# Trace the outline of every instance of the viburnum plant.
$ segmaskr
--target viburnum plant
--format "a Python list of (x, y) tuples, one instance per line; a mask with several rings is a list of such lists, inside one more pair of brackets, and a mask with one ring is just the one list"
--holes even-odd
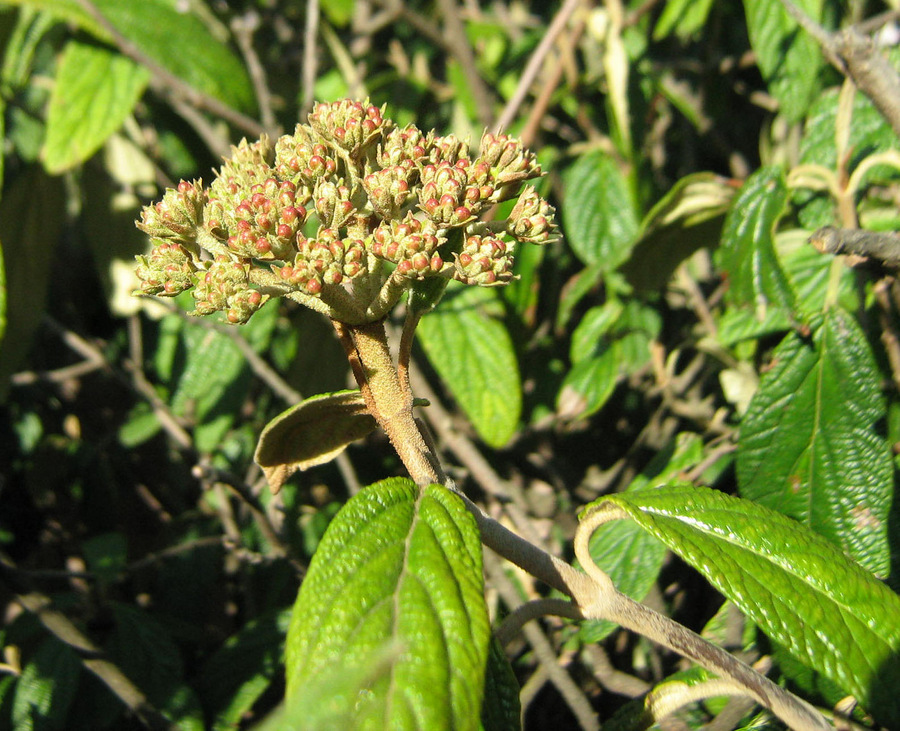
[[(709, 535), (729, 529), (729, 546), (763, 526), (796, 542), (792, 550), (861, 582), (870, 581), (830, 543), (773, 511), (711, 490), (685, 487), (603, 498), (584, 511), (574, 548), (583, 572), (508, 531), (460, 492), (446, 475), (432, 440), (417, 418), (409, 377), (411, 347), (418, 320), (436, 305), (451, 279), (469, 286), (500, 286), (512, 280), (515, 243), (551, 244), (557, 236), (553, 209), (528, 182), (542, 175), (534, 154), (508, 135), (484, 133), (476, 152), (458, 138), (396, 125), (369, 102), (347, 101), (316, 105), (307, 123), (275, 141), (241, 142), (210, 183), (182, 182), (144, 212), (139, 225), (155, 242), (150, 254), (137, 259), (142, 293), (169, 297), (191, 289), (199, 317), (222, 312), (230, 323), (244, 323), (271, 298), (286, 297), (329, 317), (346, 352), (359, 389), (311, 397), (280, 415), (263, 432), (255, 456), (276, 491), (293, 472), (326, 461), (379, 426), (385, 431), (411, 478), (391, 478), (365, 488), (335, 516), (301, 584), (288, 635), (286, 709), (278, 728), (466, 729), (519, 727), (517, 689), (505, 657), (492, 640), (482, 574), (482, 543), (571, 598), (547, 599), (508, 619), (504, 631), (541, 613), (614, 621), (684, 655), (717, 675), (681, 693), (682, 701), (732, 693), (750, 696), (794, 728), (831, 728), (819, 712), (686, 628), (621, 594), (590, 556), (589, 537), (603, 523), (628, 516), (653, 533), (655, 522), (686, 508), (708, 523)], [(391, 354), (384, 322), (397, 305), (405, 308), (397, 356)], [(672, 704), (670, 692), (647, 696), (642, 723), (650, 724)], [(727, 550), (717, 557), (697, 541), (693, 563), (731, 559)], [(497, 204), (517, 199), (506, 218), (496, 218)]]

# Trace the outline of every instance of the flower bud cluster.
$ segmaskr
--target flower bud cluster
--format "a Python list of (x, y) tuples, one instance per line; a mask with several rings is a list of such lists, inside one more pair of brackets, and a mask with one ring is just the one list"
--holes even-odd
[(225, 256), (220, 256), (196, 273), (192, 295), (195, 301), (195, 310), (192, 314), (203, 316), (218, 311), (225, 311), (228, 322), (235, 324), (242, 324), (249, 320), (250, 316), (264, 304), (269, 297), (249, 287), (249, 267), (232, 260)]
[(136, 272), (141, 284), (141, 292), (148, 295), (175, 296), (193, 286), (194, 274), (197, 270), (188, 251), (181, 244), (162, 241), (146, 256), (138, 256)]
[[(206, 188), (201, 181), (182, 182), (159, 202), (145, 208), (138, 226), (153, 238), (157, 248), (137, 260), (143, 293), (169, 296), (194, 287), (195, 315), (223, 311), (231, 322), (243, 322), (271, 296), (287, 296), (309, 304), (308, 296), (321, 299), (323, 309), (339, 320), (350, 310), (340, 308), (352, 300), (355, 318), (378, 302), (373, 318), (383, 316), (384, 291), (389, 293), (388, 307), (402, 293), (405, 281), (437, 276), (483, 286), (502, 284), (512, 279), (514, 241), (546, 244), (555, 238), (554, 210), (530, 185), (520, 192), (523, 182), (543, 174), (533, 154), (512, 137), (484, 133), (477, 156), (459, 137), (424, 133), (414, 125), (397, 128), (382, 109), (364, 100), (316, 104), (306, 123), (273, 143), (265, 136), (255, 142), (241, 141)], [(478, 220), (490, 207), (519, 195), (519, 199), (507, 221), (486, 224)]]
[(362, 240), (350, 238), (341, 239), (337, 229), (321, 227), (314, 239), (303, 238), (300, 243), (300, 249), (292, 262), (278, 270), (278, 275), (288, 284), (309, 295), (319, 295), (325, 285), (340, 285), (346, 278), (353, 279), (363, 272), (365, 252)]

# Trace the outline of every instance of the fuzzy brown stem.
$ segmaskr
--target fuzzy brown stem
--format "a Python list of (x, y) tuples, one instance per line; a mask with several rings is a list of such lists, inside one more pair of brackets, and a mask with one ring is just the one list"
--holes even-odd
[(382, 321), (360, 325), (354, 325), (333, 321), (340, 340), (346, 351), (354, 374), (370, 413), (387, 435), (391, 443), (413, 480), (419, 485), (444, 484), (445, 478), (437, 460), (430, 451), (415, 421), (413, 414), (413, 397), (407, 383), (404, 387), (389, 351), (385, 329)]

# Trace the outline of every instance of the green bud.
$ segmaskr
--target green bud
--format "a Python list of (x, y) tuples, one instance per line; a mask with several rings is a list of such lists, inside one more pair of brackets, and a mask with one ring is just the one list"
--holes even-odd
[(193, 285), (194, 273), (198, 270), (189, 252), (180, 244), (160, 242), (148, 256), (137, 256), (136, 274), (141, 281), (141, 292), (148, 295), (175, 296), (188, 289)]

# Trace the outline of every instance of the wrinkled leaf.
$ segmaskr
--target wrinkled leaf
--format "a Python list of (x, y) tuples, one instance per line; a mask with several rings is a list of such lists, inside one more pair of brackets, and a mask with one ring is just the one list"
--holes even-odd
[(697, 569), (772, 638), (809, 666), (816, 668), (853, 694), (880, 723), (893, 727), (900, 723), (900, 707), (896, 690), (900, 684), (900, 598), (859, 565), (845, 557), (832, 543), (795, 521), (761, 505), (712, 490), (685, 485), (674, 485), (654, 490), (643, 490), (602, 498), (589, 506), (589, 510), (611, 510), (618, 516), (627, 515)]
[(732, 205), (724, 224), (718, 256), (719, 262), (729, 281), (728, 297), (734, 304), (752, 306), (758, 318), (763, 319), (771, 306), (793, 307), (793, 293), (775, 252), (773, 240), (774, 228), (786, 205), (787, 190), (782, 169), (773, 166), (761, 168), (748, 178)]
[(262, 468), (273, 492), (277, 492), (292, 474), (329, 461), (338, 455), (352, 442), (365, 437), (376, 428), (375, 419), (368, 412), (360, 390), (349, 390), (314, 396), (290, 408), (269, 422), (260, 436), (254, 459)]
[(582, 156), (564, 174), (565, 201), (562, 210), (563, 229), (567, 243), (585, 265), (598, 264), (606, 271), (613, 270), (627, 259), (638, 232), (638, 216), (628, 182), (614, 159), (604, 152), (597, 150)]
[(123, 123), (142, 94), (150, 78), (149, 72), (122, 55), (104, 48), (72, 40), (68, 42), (61, 56), (49, 104), (46, 135), (43, 151), (43, 161), (48, 173), (58, 174), (83, 162), (94, 154)]
[[(800, 28), (781, 3), (768, 0), (743, 0), (751, 44), (756, 53), (757, 63), (771, 93), (778, 101), (781, 112), (792, 122), (801, 121), (821, 88), (822, 80), (819, 71), (823, 63), (823, 57), (816, 41), (811, 35)], [(797, 6), (816, 23), (822, 22), (824, 0), (796, 0)]]
[(879, 431), (886, 417), (886, 407), (880, 391), (881, 379), (868, 342), (852, 317), (841, 310), (830, 310), (808, 340), (791, 332), (774, 351), (772, 368), (764, 374), (741, 425), (737, 465), (738, 482), (741, 495), (797, 519), (836, 544), (876, 575), (886, 577), (890, 569), (890, 551), (887, 539), (887, 522), (893, 490), (893, 471), (888, 441)]
[[(381, 656), (383, 669), (366, 680), (366, 693), (352, 696), (361, 700), (355, 709), (357, 729), (477, 729), (490, 636), (487, 610), (484, 600), (480, 535), (474, 519), (458, 497), (441, 486), (417, 487), (409, 479), (393, 478), (367, 487), (349, 501), (331, 523), (311, 563), (294, 607), (286, 648), (287, 696), (288, 708), (309, 683), (338, 670), (354, 677), (370, 666), (372, 657)], [(330, 704), (332, 699), (320, 696), (318, 704)]]
[(416, 332), (428, 358), (481, 437), (488, 445), (499, 448), (506, 444), (516, 431), (521, 411), (522, 399), (518, 365), (512, 341), (502, 322), (492, 315), (502, 312), (496, 293), (489, 289), (469, 287), (450, 290), (433, 313), (424, 316)]

